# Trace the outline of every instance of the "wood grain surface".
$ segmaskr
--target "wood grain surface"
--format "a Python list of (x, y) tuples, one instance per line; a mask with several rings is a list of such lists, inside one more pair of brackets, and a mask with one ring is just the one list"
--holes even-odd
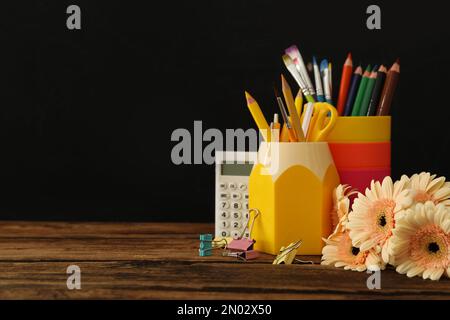
[[(153, 223), (142, 223), (0, 222), (0, 299), (450, 299), (450, 282), (446, 277), (437, 282), (415, 278), (410, 279), (389, 269), (381, 273), (381, 290), (369, 290), (366, 285), (369, 274), (348, 271), (319, 265), (320, 257), (299, 257), (316, 261), (315, 265), (272, 265), (273, 256), (263, 254), (259, 259), (249, 262), (243, 262), (227, 257), (220, 256), (220, 252), (215, 252), (214, 257), (198, 257), (199, 233), (213, 233), (213, 224)], [(66, 268), (73, 263), (81, 268), (81, 290), (68, 290), (66, 284), (67, 279)]]

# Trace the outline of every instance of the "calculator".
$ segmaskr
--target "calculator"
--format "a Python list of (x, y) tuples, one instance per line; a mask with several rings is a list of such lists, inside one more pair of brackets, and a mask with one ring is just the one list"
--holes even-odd
[(242, 235), (247, 238), (250, 236), (247, 224), (249, 217), (249, 200), (248, 185), (249, 177), (257, 156), (257, 152), (223, 151), (216, 151), (216, 195), (215, 234), (217, 238), (228, 237), (232, 237), (236, 239)]

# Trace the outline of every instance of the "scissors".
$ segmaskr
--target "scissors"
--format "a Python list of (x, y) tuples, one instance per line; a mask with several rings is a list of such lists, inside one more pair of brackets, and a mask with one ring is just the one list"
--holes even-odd
[(311, 118), (309, 127), (306, 139), (308, 141), (316, 142), (320, 141), (324, 141), (333, 128), (337, 120), (338, 114), (335, 108), (331, 104), (327, 103), (320, 102), (314, 104), (314, 109), (313, 114)]

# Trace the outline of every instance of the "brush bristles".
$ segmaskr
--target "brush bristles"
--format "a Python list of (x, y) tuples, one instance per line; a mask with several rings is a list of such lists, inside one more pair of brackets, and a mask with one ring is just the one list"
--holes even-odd
[(283, 62), (284, 62), (286, 66), (293, 65), (294, 65), (294, 63), (292, 59), (286, 54), (282, 56)]

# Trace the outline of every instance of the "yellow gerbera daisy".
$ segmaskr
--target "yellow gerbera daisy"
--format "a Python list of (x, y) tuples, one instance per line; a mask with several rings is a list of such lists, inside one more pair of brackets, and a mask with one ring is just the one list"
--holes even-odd
[(380, 245), (382, 258), (385, 263), (389, 263), (389, 253), (388, 248), (389, 244), (389, 240), (392, 235), (392, 231), (395, 226), (396, 221), (400, 218), (406, 208), (412, 205), (412, 199), (409, 194), (409, 190), (405, 189), (405, 180), (397, 181), (394, 185), (390, 177), (385, 177), (382, 183), (371, 181), (371, 188), (366, 189), (365, 195), (359, 193), (353, 204), (353, 211), (349, 213), (349, 221), (346, 226), (350, 230), (349, 234), (354, 246), (359, 248), (363, 252)]
[(419, 174), (415, 174), (409, 178), (404, 174), (401, 179), (406, 181), (406, 188), (411, 189), (411, 193), (415, 202), (425, 203), (427, 201), (432, 201), (436, 204), (441, 203), (445, 204), (446, 206), (450, 206), (450, 183), (445, 181), (445, 177), (436, 178), (436, 175), (432, 175), (427, 172), (423, 172)]
[(392, 261), (396, 268), (397, 272), (404, 274), (406, 273), (408, 277), (421, 276), (425, 279), (438, 280), (445, 271), (450, 278), (450, 210), (443, 204), (435, 205), (433, 202), (429, 201), (424, 204), (419, 203), (412, 208), (407, 210), (405, 216), (397, 224), (391, 239), (391, 247)]

